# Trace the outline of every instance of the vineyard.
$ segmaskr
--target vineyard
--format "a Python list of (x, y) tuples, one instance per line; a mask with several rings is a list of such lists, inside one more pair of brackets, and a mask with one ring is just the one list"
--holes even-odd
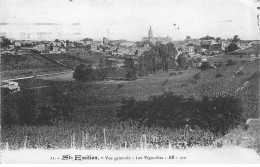
[(89, 54), (91, 53), (85, 52), (69, 51), (68, 53), (62, 54), (49, 54), (43, 55), (46, 57), (51, 59), (68, 66), (74, 68), (79, 65), (83, 63), (88, 64), (90, 64), (97, 65), (99, 61), (103, 58), (104, 58), (104, 55), (101, 55), (97, 53)]
[[(204, 146), (217, 146), (214, 142), (216, 136), (209, 132), (200, 130), (191, 131), (188, 129), (183, 129), (175, 130), (160, 128), (152, 128), (138, 127), (138, 124), (127, 122), (129, 123), (123, 123), (104, 128), (96, 126), (82, 126), (72, 125), (50, 126), (37, 127), (29, 126), (11, 128), (12, 130), (8, 129), (8, 134), (4, 128), (3, 131), (3, 135), (4, 143), (8, 142), (9, 149), (19, 149), (26, 148), (37, 149), (35, 148), (46, 149), (78, 148), (89, 149), (119, 149), (126, 148), (130, 149), (145, 148), (167, 148), (171, 147), (177, 149), (181, 149)], [(222, 147), (219, 142), (218, 147)]]
[[(60, 85), (57, 89), (62, 91), (72, 106), (73, 120), (73, 124), (47, 126), (16, 126), (3, 128), (2, 136), (3, 142), (8, 142), (9, 147), (12, 149), (24, 148), (24, 142), (28, 148), (71, 148), (73, 146), (81, 149), (83, 144), (85, 149), (101, 148), (107, 148), (116, 149), (124, 147), (133, 148), (138, 148), (143, 147), (143, 141), (146, 140), (145, 144), (147, 148), (152, 147), (160, 148), (169, 146), (169, 142), (173, 148), (185, 148), (189, 147), (214, 145), (214, 142), (217, 137), (213, 133), (203, 130), (152, 128), (135, 125), (131, 125), (118, 122), (116, 118), (116, 111), (120, 105), (122, 98), (126, 98), (133, 97), (137, 100), (144, 100), (153, 95), (160, 95), (168, 91), (172, 91), (179, 95), (190, 96), (200, 100), (203, 96), (214, 97), (227, 94), (234, 95), (242, 100), (242, 105), (244, 110), (245, 118), (257, 117), (259, 96), (257, 91), (259, 87), (259, 60), (251, 62), (242, 62), (235, 65), (221, 67), (204, 71), (196, 70), (174, 71), (169, 71), (169, 73), (157, 74), (142, 77), (135, 81), (131, 81), (120, 83), (110, 83), (105, 81), (94, 83), (66, 82), (59, 82), (39, 80), (28, 80), (21, 83), (26, 88), (27, 85), (33, 86), (34, 84), (41, 85)], [(37, 105), (49, 105), (52, 97), (53, 88), (44, 88), (32, 90), (36, 97)], [(5, 98), (10, 100), (9, 104), (13, 111), (16, 105), (12, 99), (14, 95)], [(201, 77), (195, 80), (193, 75), (200, 73)], [(240, 75), (235, 75), (239, 70), (244, 72)], [(215, 77), (220, 73), (222, 77)], [(239, 88), (243, 88), (238, 91)]]
[(26, 54), (24, 55), (12, 55), (14, 56), (8, 55), (1, 55), (1, 77), (4, 78), (13, 78), (30, 76), (49, 72), (56, 72), (68, 69), (64, 67), (43, 58), (37, 55), (33, 54)]

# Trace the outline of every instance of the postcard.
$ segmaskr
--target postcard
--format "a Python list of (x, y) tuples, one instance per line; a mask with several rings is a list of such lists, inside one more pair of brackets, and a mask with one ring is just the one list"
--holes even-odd
[(0, 0), (1, 103), (0, 150), (0, 163), (5, 164), (246, 164), (260, 164), (260, 158), (260, 57), (260, 0), (85, 0)]

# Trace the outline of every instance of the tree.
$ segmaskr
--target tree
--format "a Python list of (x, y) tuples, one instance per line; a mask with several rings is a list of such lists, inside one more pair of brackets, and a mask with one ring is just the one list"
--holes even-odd
[(227, 47), (227, 51), (230, 52), (232, 52), (240, 48), (236, 45), (238, 44), (233, 43), (229, 43), (231, 44)]
[(89, 38), (84, 38), (83, 41), (93, 41), (93, 39)]
[(198, 54), (201, 54), (202, 50), (202, 47), (199, 45), (194, 45), (194, 52)]
[(238, 35), (235, 35), (232, 40), (231, 42), (236, 43), (240, 41), (240, 38), (239, 40)]
[(115, 72), (115, 68), (113, 66), (113, 62), (111, 60), (107, 59), (101, 59), (98, 65), (96, 71), (95, 69), (96, 79), (99, 80), (103, 80), (110, 74), (114, 74)]
[(54, 45), (51, 43), (50, 46), (50, 50), (53, 50)]
[(178, 64), (180, 68), (184, 69), (186, 66), (187, 61), (188, 59), (186, 55), (182, 54), (178, 56), (177, 61)]
[(60, 42), (60, 40), (59, 39), (55, 39), (55, 42)]
[(139, 51), (137, 49), (135, 52), (135, 56), (137, 56)]
[(9, 46), (7, 45), (11, 45), (11, 41), (7, 38), (6, 37), (2, 37), (2, 44), (1, 44), (3, 48), (5, 48)]
[(218, 42), (220, 42), (221, 38), (219, 37), (217, 37), (216, 40)]
[(137, 72), (136, 68), (134, 64), (135, 62), (133, 58), (125, 58), (124, 65), (126, 72), (126, 76), (125, 76), (126, 78), (136, 80), (137, 78)]
[(86, 47), (87, 50), (91, 50), (91, 45), (89, 43)]
[(78, 66), (77, 66), (73, 74), (73, 78), (78, 81), (86, 82), (90, 82), (95, 80), (96, 79), (94, 70), (91, 65), (85, 66), (87, 65), (81, 64)]
[(65, 41), (67, 47), (68, 46), (69, 46), (70, 41), (68, 40)]

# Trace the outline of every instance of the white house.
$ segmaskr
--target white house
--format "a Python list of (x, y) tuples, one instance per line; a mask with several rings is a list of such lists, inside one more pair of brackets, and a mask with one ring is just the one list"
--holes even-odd
[(17, 41), (14, 43), (15, 47), (21, 47), (21, 43)]
[(17, 82), (6, 80), (7, 81), (2, 81), (1, 86), (1, 88), (7, 88), (12, 91), (20, 91), (20, 87), (18, 86), (18, 82)]

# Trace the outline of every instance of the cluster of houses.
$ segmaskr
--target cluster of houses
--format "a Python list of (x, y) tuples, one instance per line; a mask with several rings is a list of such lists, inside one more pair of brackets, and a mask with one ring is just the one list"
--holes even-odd
[(188, 55), (192, 56), (200, 54), (201, 55), (205, 55), (210, 56), (219, 54), (227, 51), (227, 50), (231, 44), (236, 45), (239, 49), (240, 50), (246, 49), (251, 47), (254, 45), (255, 41), (245, 41), (239, 40), (241, 41), (233, 42), (232, 40), (220, 39), (219, 40), (213, 39), (190, 39), (190, 38), (183, 41), (173, 42), (176, 48), (183, 53), (187, 53)]
[[(23, 50), (28, 50), (44, 54), (60, 54), (65, 53), (70, 50), (89, 50), (94, 52), (103, 53), (109, 56), (116, 57), (120, 58), (128, 55), (135, 57), (141, 56), (143, 52), (147, 51), (151, 48), (149, 44), (145, 44), (142, 46), (137, 45), (137, 43), (124, 40), (110, 40), (104, 36), (103, 41), (94, 41), (91, 39), (85, 38), (88, 40), (70, 41), (66, 40), (44, 41), (20, 40), (9, 39), (11, 43), (4, 51)], [(188, 35), (185, 41), (172, 41), (172, 39), (168, 37), (159, 37), (161, 38), (154, 37), (150, 26), (150, 29), (148, 33), (148, 37), (143, 37), (143, 41), (147, 39), (152, 43), (156, 42), (165, 43), (173, 43), (180, 53), (185, 53), (191, 56), (198, 55), (196, 54), (205, 55), (212, 55), (219, 54), (227, 50), (230, 45), (235, 43), (230, 39), (217, 39), (206, 37), (199, 39), (191, 39)], [(238, 48), (243, 49), (250, 47), (257, 42), (239, 40), (235, 44)]]

